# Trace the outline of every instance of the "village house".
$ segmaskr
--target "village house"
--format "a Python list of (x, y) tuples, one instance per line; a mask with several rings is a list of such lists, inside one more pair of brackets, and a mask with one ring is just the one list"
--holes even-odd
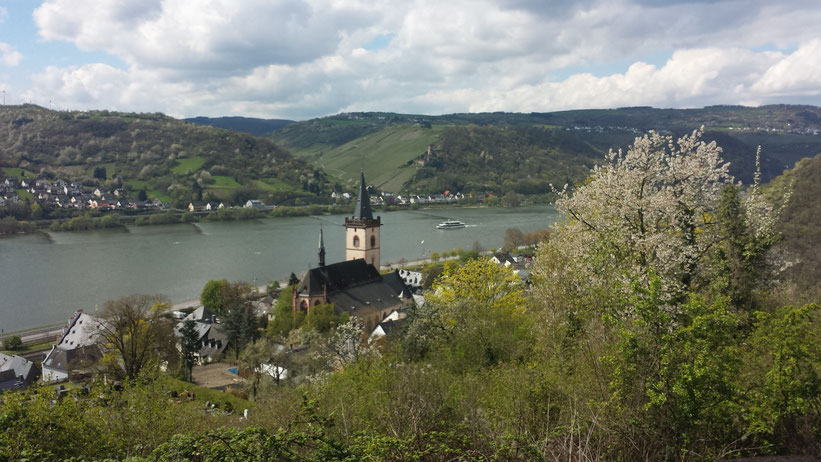
[(0, 353), (0, 393), (6, 390), (16, 390), (26, 388), (36, 381), (39, 372), (34, 363), (20, 356), (12, 356)]
[(102, 357), (102, 352), (98, 344), (102, 329), (101, 320), (85, 313), (81, 310), (77, 310), (67, 324), (57, 342), (46, 355), (42, 363), (42, 381), (49, 383), (64, 381), (69, 379), (70, 374), (83, 372), (89, 365)]
[(399, 269), (398, 272), (403, 281), (409, 288), (413, 289), (422, 288), (422, 272), (411, 271), (403, 269)]
[(371, 332), (369, 336), (370, 339), (375, 339), (383, 337), (391, 338), (401, 333), (402, 329), (407, 325), (407, 309), (401, 309), (399, 310), (394, 310), (381, 321)]
[(245, 208), (251, 208), (262, 209), (266, 208), (266, 206), (261, 200), (251, 199), (253, 200), (248, 200), (244, 205)]
[(204, 211), (206, 206), (206, 202), (200, 201), (195, 201), (190, 203), (189, 203), (187, 208), (189, 212), (197, 212)]
[[(182, 335), (181, 331), (186, 321), (193, 321), (197, 335), (197, 342), (199, 348), (195, 355), (198, 363), (203, 364), (211, 361), (222, 355), (228, 346), (228, 339), (217, 322), (216, 315), (206, 307), (201, 306), (183, 318), (176, 326), (175, 333), (179, 339)], [(179, 344), (177, 348), (182, 348)]]

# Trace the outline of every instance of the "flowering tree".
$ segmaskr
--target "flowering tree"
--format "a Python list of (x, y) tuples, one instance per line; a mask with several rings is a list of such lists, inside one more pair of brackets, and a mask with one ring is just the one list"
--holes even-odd
[[(571, 195), (567, 188), (560, 192), (556, 205), (566, 218), (556, 229), (550, 243), (542, 247), (536, 273), (543, 279), (559, 279), (576, 293), (619, 295), (618, 287), (625, 289), (637, 283), (646, 288), (651, 275), (660, 277), (662, 295), (669, 302), (680, 301), (687, 292), (706, 283), (709, 276), (710, 252), (727, 236), (725, 223), (721, 223), (719, 209), (723, 190), (733, 186), (733, 179), (720, 157), (721, 149), (714, 142), (708, 143), (701, 140), (702, 130), (697, 130), (678, 139), (653, 132), (639, 138), (625, 151), (609, 151), (603, 164), (594, 168), (586, 181)], [(761, 238), (774, 236), (773, 211), (757, 192), (757, 180), (740, 212), (741, 228), (737, 231)]]

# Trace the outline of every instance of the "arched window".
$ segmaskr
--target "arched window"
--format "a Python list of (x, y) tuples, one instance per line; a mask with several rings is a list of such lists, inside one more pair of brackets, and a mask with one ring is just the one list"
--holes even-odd
[(307, 302), (304, 300), (302, 300), (300, 305), (300, 309), (303, 310), (307, 310), (308, 306)]
[(360, 241), (359, 237), (355, 235), (353, 238), (353, 246), (355, 247), (359, 247), (360, 243)]
[(371, 235), (370, 240), (370, 244), (371, 248), (375, 247), (376, 245), (376, 240), (375, 235)]
[(316, 306), (320, 305), (320, 301), (318, 298), (316, 301), (315, 299), (314, 306)]

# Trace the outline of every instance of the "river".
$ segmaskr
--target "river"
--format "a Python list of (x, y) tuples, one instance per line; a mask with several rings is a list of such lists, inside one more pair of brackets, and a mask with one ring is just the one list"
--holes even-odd
[[(92, 313), (106, 301), (134, 293), (165, 294), (173, 303), (197, 298), (203, 286), (209, 279), (243, 280), (260, 286), (272, 280), (285, 280), (292, 271), (298, 275), (317, 264), (317, 247), (320, 223), (324, 227), (327, 263), (344, 260), (344, 214), (316, 217), (271, 218), (248, 221), (129, 227), (122, 229), (77, 232), (41, 233), (0, 238), (0, 328), (7, 332), (64, 322), (78, 307)], [(516, 227), (527, 233), (548, 228), (557, 217), (554, 207), (544, 205), (515, 208), (456, 208), (376, 213), (382, 216), (381, 245), (382, 264), (395, 263), (400, 259), (414, 260), (459, 247), (470, 249), (477, 240), (483, 248), (501, 247), (506, 228)], [(466, 228), (451, 230), (436, 230), (436, 224), (448, 218), (458, 219), (468, 224)]]

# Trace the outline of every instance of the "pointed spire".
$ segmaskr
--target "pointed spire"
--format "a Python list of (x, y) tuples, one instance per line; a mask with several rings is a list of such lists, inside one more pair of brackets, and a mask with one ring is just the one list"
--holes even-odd
[(361, 180), (360, 189), (355, 206), (353, 218), (362, 220), (364, 219), (373, 220), (373, 214), (370, 205), (369, 197), (366, 186), (364, 176), (364, 169), (361, 172)]
[(318, 250), (319, 258), (319, 267), (324, 267), (325, 265), (325, 251), (322, 224), (320, 228), (319, 245), (319, 252)]

